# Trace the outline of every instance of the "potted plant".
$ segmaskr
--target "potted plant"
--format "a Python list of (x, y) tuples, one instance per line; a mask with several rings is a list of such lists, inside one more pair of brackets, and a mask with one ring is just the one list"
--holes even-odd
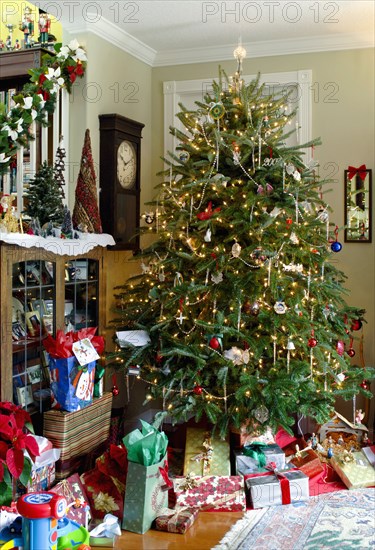
[(33, 429), (29, 413), (20, 407), (8, 402), (0, 402), (0, 505), (9, 505), (13, 499), (15, 483), (18, 479), (22, 484), (26, 486), (31, 476), (32, 462), (40, 454), (37, 442), (33, 434)]

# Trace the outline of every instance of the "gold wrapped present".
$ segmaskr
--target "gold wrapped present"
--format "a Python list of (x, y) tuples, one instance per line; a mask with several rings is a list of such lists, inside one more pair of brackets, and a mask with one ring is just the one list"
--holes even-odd
[(192, 428), (188, 427), (186, 434), (186, 443), (184, 465), (184, 475), (191, 474), (201, 476), (213, 475), (220, 476), (230, 476), (230, 451), (228, 439), (222, 440), (217, 436), (213, 437), (210, 432), (202, 428)]

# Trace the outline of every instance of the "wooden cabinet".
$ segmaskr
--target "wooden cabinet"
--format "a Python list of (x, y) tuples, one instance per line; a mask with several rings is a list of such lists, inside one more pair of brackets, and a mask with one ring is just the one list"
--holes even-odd
[[(55, 334), (57, 329), (66, 331), (89, 327), (98, 327), (97, 334), (104, 335), (105, 325), (105, 282), (104, 271), (105, 247), (97, 246), (83, 254), (63, 255), (52, 252), (56, 247), (56, 240), (50, 246), (28, 248), (1, 242), (0, 296), (1, 300), (0, 326), (1, 342), (0, 352), (1, 368), (1, 401), (12, 401), (21, 405), (31, 412), (44, 412), (49, 389), (48, 362), (43, 345), (43, 340), (48, 333)], [(74, 251), (74, 241), (70, 245)]]

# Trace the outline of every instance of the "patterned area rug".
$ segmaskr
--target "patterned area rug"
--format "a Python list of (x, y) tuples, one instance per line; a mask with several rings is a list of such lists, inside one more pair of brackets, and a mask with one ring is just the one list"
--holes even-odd
[(244, 518), (235, 524), (219, 544), (213, 550), (319, 550), (323, 549), (360, 550), (370, 548), (375, 549), (375, 488), (352, 490), (344, 490), (312, 497), (306, 502), (287, 505), (270, 507), (246, 512)]

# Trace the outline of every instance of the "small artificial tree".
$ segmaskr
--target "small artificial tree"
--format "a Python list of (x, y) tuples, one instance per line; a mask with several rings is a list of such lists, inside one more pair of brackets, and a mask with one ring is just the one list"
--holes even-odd
[(102, 228), (97, 197), (97, 193), (96, 178), (92, 153), (90, 134), (89, 129), (86, 129), (83, 147), (81, 157), (80, 171), (78, 176), (75, 194), (75, 201), (72, 218), (74, 228), (91, 233), (102, 233)]
[(29, 182), (26, 198), (27, 199), (24, 211), (30, 218), (39, 220), (41, 226), (51, 221), (56, 224), (61, 224), (63, 217), (63, 205), (61, 189), (55, 179), (53, 167), (49, 166), (45, 160), (35, 175), (34, 179)]
[(63, 218), (62, 224), (61, 227), (61, 233), (63, 237), (68, 238), (72, 238), (73, 236), (73, 228), (71, 214), (69, 209), (67, 205), (64, 205)]
[(139, 365), (141, 379), (149, 383), (149, 398), (162, 398), (164, 407), (176, 419), (205, 416), (225, 434), (230, 426), (254, 428), (283, 426), (289, 431), (298, 414), (324, 422), (333, 410), (336, 398), (350, 399), (361, 392), (370, 397), (364, 381), (374, 373), (352, 363), (354, 337), (362, 325), (364, 311), (347, 305), (343, 297), (345, 276), (331, 262), (331, 257), (341, 250), (337, 228), (329, 222), (329, 208), (320, 189), (326, 182), (319, 179), (312, 163), (304, 161), (304, 154), (317, 144), (318, 140), (299, 146), (287, 146), (288, 126), (295, 113), (286, 110), (289, 98), (269, 94), (258, 78), (246, 86), (242, 80), (240, 68), (231, 80), (223, 74), (196, 109), (181, 108), (178, 117), (184, 126), (184, 132), (172, 127), (171, 132), (181, 143), (165, 162), (169, 165), (156, 201), (158, 234), (155, 241), (141, 253), (142, 273), (129, 279), (116, 293), (116, 330), (144, 330), (149, 335), (137, 347), (124, 340), (113, 364), (126, 366)]
[(54, 167), (55, 179), (61, 190), (61, 194), (64, 199), (65, 195), (63, 187), (65, 186), (65, 179), (64, 175), (65, 169), (65, 163), (66, 151), (63, 145), (63, 139), (61, 135), (59, 145), (56, 150), (55, 161)]

